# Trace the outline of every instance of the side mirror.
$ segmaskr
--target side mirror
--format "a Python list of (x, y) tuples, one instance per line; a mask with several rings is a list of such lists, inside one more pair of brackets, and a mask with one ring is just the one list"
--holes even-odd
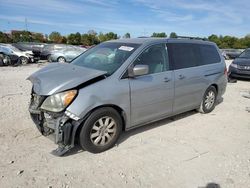
[(142, 75), (148, 74), (149, 70), (149, 69), (148, 65), (137, 65), (128, 69), (128, 73), (129, 77), (141, 76)]

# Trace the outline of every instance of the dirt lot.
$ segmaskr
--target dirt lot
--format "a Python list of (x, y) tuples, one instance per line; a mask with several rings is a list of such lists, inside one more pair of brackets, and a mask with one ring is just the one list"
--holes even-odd
[(228, 84), (227, 91), (224, 96), (224, 100), (211, 114), (203, 115), (193, 111), (131, 131), (122, 135), (117, 146), (101, 154), (92, 154), (77, 148), (70, 152), (67, 156), (61, 157), (54, 156), (49, 152), (57, 147), (49, 139), (42, 137), (29, 117), (28, 106), (31, 84), (25, 80), (29, 75), (41, 67), (37, 65), (30, 65), (21, 67), (0, 67), (0, 74), (0, 171), (0, 187), (119, 187), (173, 187), (184, 188), (205, 187), (209, 183), (217, 183), (223, 188), (243, 188), (250, 187), (250, 114), (244, 109), (250, 106), (250, 99), (241, 97), (240, 91), (250, 91), (250, 82), (244, 81)]

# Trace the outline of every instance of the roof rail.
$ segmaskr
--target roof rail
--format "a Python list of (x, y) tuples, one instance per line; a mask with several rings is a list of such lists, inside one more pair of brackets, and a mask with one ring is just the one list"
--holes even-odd
[(177, 36), (177, 38), (184, 39), (190, 39), (193, 40), (191, 39), (197, 40), (201, 40), (206, 41), (209, 39), (197, 37), (183, 36)]

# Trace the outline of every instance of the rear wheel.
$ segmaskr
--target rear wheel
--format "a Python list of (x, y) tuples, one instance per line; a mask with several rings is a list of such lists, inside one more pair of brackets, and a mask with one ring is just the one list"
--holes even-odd
[(91, 114), (86, 120), (81, 130), (80, 135), (80, 144), (82, 148), (92, 153), (99, 153), (104, 151), (114, 146), (114, 145), (118, 139), (120, 134), (122, 130), (122, 120), (119, 113), (115, 110), (114, 109), (109, 107), (105, 107), (105, 108), (98, 109)]
[(0, 55), (0, 66), (3, 66), (4, 64), (3, 59), (4, 59), (1, 53)]
[(4, 55), (3, 58), (3, 65), (11, 65), (11, 60), (9, 56), (8, 55)]
[(52, 62), (52, 60), (51, 55), (49, 55), (48, 54), (47, 59), (51, 64)]
[(11, 60), (9, 56), (2, 53), (0, 53), (0, 66), (9, 65), (11, 64)]
[(200, 107), (198, 111), (202, 113), (208, 113), (212, 111), (215, 107), (217, 96), (217, 92), (215, 87), (214, 86), (210, 86), (206, 91), (203, 97), (203, 99), (201, 103)]
[(58, 57), (57, 61), (60, 63), (65, 63), (66, 61), (66, 59), (65, 58), (61, 56), (62, 57)]

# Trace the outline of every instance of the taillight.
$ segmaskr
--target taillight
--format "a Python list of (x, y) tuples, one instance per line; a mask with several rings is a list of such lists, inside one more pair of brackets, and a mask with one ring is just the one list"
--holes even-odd
[(224, 72), (224, 73), (226, 76), (228, 72), (227, 71), (227, 67), (225, 67)]

